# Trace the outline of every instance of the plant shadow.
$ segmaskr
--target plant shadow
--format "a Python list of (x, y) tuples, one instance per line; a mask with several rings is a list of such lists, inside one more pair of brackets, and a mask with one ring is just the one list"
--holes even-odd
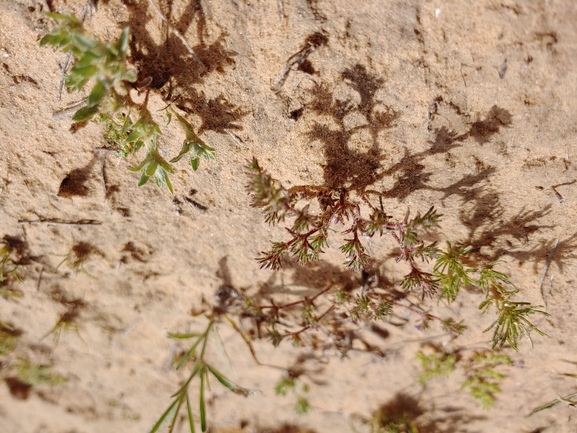
[[(132, 34), (130, 45), (133, 61), (139, 72), (139, 83), (145, 83), (147, 87), (158, 90), (165, 101), (172, 103), (177, 107), (187, 113), (199, 116), (202, 122), (198, 130), (199, 134), (209, 130), (221, 133), (231, 130), (243, 129), (238, 123), (247, 114), (228, 100), (223, 94), (210, 98), (197, 88), (212, 74), (225, 74), (228, 69), (234, 66), (236, 53), (226, 48), (226, 31), (219, 28), (220, 36), (207, 43), (208, 36), (206, 14), (201, 1), (197, 0), (189, 1), (178, 19), (173, 18), (173, 1), (168, 1), (160, 6), (163, 14), (175, 29), (182, 35), (192, 26), (196, 25), (196, 34), (197, 44), (192, 47), (199, 60), (195, 60), (181, 40), (163, 23), (161, 27), (162, 42), (157, 43), (144, 25), (151, 17), (160, 22), (159, 14), (146, 2), (129, 0), (124, 3), (128, 6), (130, 17), (124, 25), (130, 26)], [(209, 30), (214, 33), (215, 28)]]
[(351, 418), (369, 427), (369, 432), (408, 432), (431, 433), (468, 433), (467, 425), (472, 421), (486, 419), (486, 416), (474, 415), (466, 413), (460, 408), (449, 406), (437, 409), (433, 412), (443, 412), (443, 414), (436, 416), (424, 406), (418, 398), (405, 393), (399, 392), (391, 399), (382, 405), (368, 418), (356, 415)]

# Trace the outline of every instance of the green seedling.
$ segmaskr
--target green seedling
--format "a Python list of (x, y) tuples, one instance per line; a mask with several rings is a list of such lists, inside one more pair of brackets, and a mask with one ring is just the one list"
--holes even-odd
[(69, 253), (59, 257), (64, 257), (61, 262), (56, 266), (57, 271), (64, 263), (77, 274), (81, 271), (90, 277), (95, 279), (95, 277), (88, 273), (85, 268), (84, 265), (88, 259), (93, 253), (94, 251), (93, 247), (89, 244), (85, 242), (79, 242), (73, 246)]
[(512, 361), (507, 355), (501, 354), (494, 351), (483, 351), (481, 352), (476, 352), (473, 356), (469, 357), (463, 368), (466, 378), (461, 388), (469, 390), (469, 394), (480, 403), (483, 408), (487, 409), (495, 402), (495, 394), (502, 392), (499, 383), (506, 377), (494, 369), (504, 365), (511, 365)]
[(542, 305), (534, 306), (526, 302), (516, 302), (511, 299), (514, 295), (518, 293), (518, 289), (508, 280), (507, 276), (493, 269), (494, 264), (481, 269), (478, 284), (485, 294), (486, 298), (479, 306), (479, 309), (485, 311), (491, 306), (495, 307), (498, 313), (498, 317), (484, 332), (493, 330), (493, 347), (501, 348), (507, 342), (513, 349), (518, 350), (517, 344), (522, 336), (526, 336), (533, 347), (533, 342), (528, 330), (533, 330), (542, 336), (548, 336), (536, 327), (529, 321), (528, 316), (538, 314), (546, 316), (551, 316), (546, 312), (538, 309), (543, 307)]
[[(73, 15), (68, 13), (58, 14), (48, 12), (47, 16), (54, 19), (57, 23), (50, 33), (41, 39), (40, 45), (52, 45), (66, 53), (70, 53), (76, 60), (64, 81), (70, 92), (81, 91), (87, 84), (92, 86), (84, 106), (75, 113), (72, 120), (78, 122), (91, 120), (104, 125), (104, 137), (122, 157), (134, 155), (142, 148), (147, 152), (143, 160), (129, 170), (142, 173), (138, 186), (146, 184), (151, 177), (159, 188), (165, 186), (172, 194), (173, 188), (168, 176), (175, 171), (162, 155), (159, 149), (159, 138), (162, 134), (160, 127), (153, 119), (147, 107), (149, 93), (147, 93), (144, 103), (138, 105), (131, 97), (132, 84), (138, 79), (136, 73), (127, 63), (130, 34), (128, 27), (123, 30), (118, 40), (114, 43), (103, 43), (85, 31), (81, 22)], [(175, 163), (189, 153), (192, 168), (196, 171), (201, 157), (207, 160), (215, 159), (215, 150), (204, 143), (195, 133), (192, 125), (176, 112), (167, 110), (168, 119), (175, 114), (186, 135), (181, 151), (171, 162)]]
[(0, 356), (6, 356), (13, 352), (16, 348), (18, 344), (18, 334), (16, 334), (14, 328), (8, 324), (3, 322), (0, 319)]
[(178, 334), (171, 333), (167, 335), (171, 338), (182, 340), (193, 339), (194, 343), (184, 356), (180, 358), (176, 365), (177, 371), (192, 360), (192, 370), (186, 381), (172, 397), (174, 401), (161, 416), (149, 433), (155, 433), (168, 423), (168, 432), (172, 433), (176, 427), (178, 416), (181, 410), (185, 410), (188, 427), (191, 433), (195, 433), (195, 422), (189, 396), (189, 388), (194, 378), (199, 378), (199, 400), (198, 407), (201, 432), (207, 431), (207, 420), (205, 398), (205, 390), (210, 388), (209, 377), (213, 376), (219, 382), (234, 393), (245, 397), (254, 395), (255, 391), (241, 387), (224, 375), (205, 359), (207, 344), (211, 335), (219, 339), (215, 322), (211, 318), (204, 332), (200, 333)]
[(61, 336), (63, 332), (72, 332), (76, 333), (81, 340), (86, 344), (84, 340), (81, 336), (79, 332), (81, 325), (77, 323), (77, 321), (79, 314), (79, 310), (76, 308), (72, 308), (71, 310), (61, 315), (56, 323), (53, 328), (43, 335), (40, 341), (42, 341), (52, 334), (53, 336), (53, 341), (56, 347), (58, 344)]
[(457, 356), (446, 353), (434, 353), (426, 356), (422, 351), (417, 354), (417, 358), (421, 363), (422, 372), (419, 376), (419, 382), (423, 384), (430, 380), (440, 376), (450, 376), (456, 369)]
[[(193, 170), (196, 171), (199, 166), (201, 157), (208, 161), (216, 159), (216, 154), (215, 150), (207, 145), (199, 138), (190, 124), (180, 115), (174, 111), (173, 112), (185, 132), (186, 136), (179, 154), (169, 162), (173, 163), (177, 162), (182, 158), (189, 153), (190, 163)], [(170, 115), (170, 111), (166, 112)]]
[(461, 384), (461, 389), (468, 389), (470, 394), (484, 409), (488, 409), (495, 401), (495, 394), (502, 392), (499, 384), (506, 376), (496, 371), (498, 367), (511, 364), (511, 359), (506, 355), (493, 350), (477, 351), (464, 357), (463, 350), (459, 350), (451, 354), (444, 351), (440, 351), (427, 355), (422, 352), (417, 353), (417, 358), (421, 363), (422, 372), (419, 377), (419, 382), (423, 384), (440, 376), (449, 376), (458, 369), (462, 370), (466, 380)]
[(29, 385), (34, 386), (46, 385), (53, 386), (58, 386), (63, 384), (67, 381), (65, 378), (57, 374), (51, 372), (51, 367), (43, 365), (36, 364), (32, 362), (27, 358), (22, 357), (18, 357), (12, 367), (16, 370), (16, 375), (20, 381)]
[(16, 297), (22, 297), (21, 293), (13, 288), (11, 283), (15, 281), (23, 282), (18, 273), (19, 264), (15, 263), (8, 245), (4, 244), (0, 244), (0, 296), (7, 298)]
[(302, 415), (308, 413), (311, 409), (310, 403), (302, 394), (308, 393), (309, 389), (308, 385), (297, 378), (290, 375), (281, 378), (277, 383), (275, 387), (275, 394), (285, 396), (290, 391), (296, 398), (294, 409), (297, 414)]

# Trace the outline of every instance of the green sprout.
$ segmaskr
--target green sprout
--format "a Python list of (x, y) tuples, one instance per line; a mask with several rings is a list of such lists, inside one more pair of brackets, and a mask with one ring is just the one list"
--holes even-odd
[(245, 397), (254, 395), (256, 391), (241, 387), (225, 376), (212, 365), (205, 360), (206, 349), (210, 333), (216, 333), (216, 325), (214, 321), (210, 320), (204, 332), (199, 334), (195, 333), (181, 334), (171, 333), (167, 334), (171, 338), (183, 340), (188, 339), (194, 339), (195, 341), (191, 348), (179, 360), (176, 366), (177, 370), (184, 366), (188, 361), (192, 361), (193, 365), (191, 373), (186, 381), (173, 396), (174, 400), (165, 412), (160, 417), (149, 433), (154, 433), (160, 430), (165, 424), (169, 422), (169, 433), (174, 431), (179, 413), (183, 407), (185, 407), (188, 424), (191, 433), (195, 433), (195, 422), (189, 398), (189, 387), (195, 376), (200, 380), (199, 399), (199, 413), (201, 432), (207, 431), (207, 422), (205, 398), (205, 391), (209, 384), (209, 378), (212, 374), (219, 382), (234, 393)]
[[(84, 106), (73, 115), (72, 120), (76, 122), (83, 122), (91, 119), (104, 125), (104, 139), (113, 145), (120, 156), (135, 155), (142, 147), (147, 152), (140, 163), (129, 170), (142, 173), (137, 186), (145, 185), (151, 177), (159, 188), (165, 186), (173, 194), (173, 188), (168, 175), (175, 171), (159, 151), (159, 141), (162, 131), (151, 115), (147, 108), (149, 94), (147, 90), (145, 102), (140, 104), (133, 101), (130, 95), (132, 85), (137, 79), (136, 73), (127, 62), (130, 35), (128, 27), (122, 30), (120, 37), (115, 43), (103, 43), (85, 31), (80, 21), (72, 14), (47, 13), (46, 16), (54, 19), (57, 23), (51, 31), (41, 39), (40, 45), (52, 45), (75, 58), (76, 62), (63, 80), (71, 92), (79, 91), (89, 84), (93, 85)], [(181, 151), (170, 163), (178, 162), (185, 154), (190, 154), (190, 163), (194, 171), (198, 169), (200, 157), (208, 160), (215, 159), (215, 150), (207, 145), (198, 137), (190, 123), (173, 110), (186, 135)], [(167, 110), (169, 121), (172, 113)]]
[(495, 394), (502, 391), (498, 384), (506, 377), (494, 369), (502, 365), (510, 365), (512, 362), (509, 356), (488, 350), (475, 353), (474, 356), (470, 357), (466, 365), (464, 366), (465, 374), (467, 378), (460, 388), (469, 390), (470, 395), (478, 401), (484, 409), (488, 409), (495, 401)]
[(296, 401), (294, 408), (295, 412), (300, 415), (310, 412), (311, 408), (309, 401), (303, 395), (304, 393), (308, 393), (309, 389), (308, 385), (297, 378), (292, 376), (290, 374), (282, 377), (275, 386), (275, 394), (285, 396), (290, 391), (294, 394)]
[(422, 352), (417, 353), (417, 358), (421, 363), (422, 372), (419, 377), (419, 382), (423, 384), (439, 376), (449, 376), (458, 369), (462, 370), (465, 376), (465, 381), (461, 384), (461, 389), (468, 389), (470, 394), (484, 409), (488, 409), (495, 401), (495, 394), (502, 392), (499, 383), (506, 377), (495, 370), (500, 366), (509, 365), (513, 362), (508, 356), (493, 350), (477, 351), (466, 357), (457, 352), (451, 353), (441, 351), (426, 355)]
[(16, 371), (17, 378), (28, 385), (35, 386), (43, 385), (56, 386), (61, 385), (66, 382), (65, 378), (57, 374), (51, 372), (51, 367), (43, 365), (36, 364), (32, 362), (27, 358), (22, 357), (18, 357), (13, 366)]
[(433, 353), (429, 355), (425, 355), (423, 352), (419, 352), (416, 357), (421, 363), (422, 372), (419, 377), (419, 382), (423, 384), (428, 381), (439, 376), (444, 376), (449, 377), (456, 369), (457, 356), (443, 352), (441, 353)]

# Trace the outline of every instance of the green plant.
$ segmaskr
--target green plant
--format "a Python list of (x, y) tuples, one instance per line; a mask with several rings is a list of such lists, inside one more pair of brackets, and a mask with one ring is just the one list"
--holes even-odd
[(310, 403), (303, 395), (304, 393), (308, 393), (309, 389), (308, 385), (296, 377), (289, 375), (281, 377), (275, 387), (275, 394), (285, 396), (290, 390), (296, 398), (296, 403), (294, 408), (296, 413), (300, 415), (308, 413), (311, 409)]
[(495, 399), (495, 394), (502, 391), (498, 384), (506, 377), (494, 369), (502, 365), (510, 365), (512, 362), (508, 356), (494, 351), (486, 350), (484, 351), (477, 351), (471, 356), (469, 356), (463, 368), (466, 378), (465, 382), (462, 385), (462, 389), (468, 389), (471, 396), (480, 402), (482, 407), (486, 409), (494, 403)]
[(443, 350), (426, 355), (421, 351), (417, 354), (417, 358), (421, 363), (422, 372), (419, 377), (419, 382), (423, 384), (439, 376), (449, 376), (459, 368), (464, 375), (465, 379), (460, 389), (468, 389), (470, 394), (483, 408), (487, 409), (495, 402), (495, 395), (501, 391), (499, 384), (506, 377), (495, 369), (501, 366), (510, 365), (512, 361), (508, 356), (495, 350), (481, 350), (468, 353), (463, 348), (450, 353)]
[(59, 269), (64, 263), (77, 274), (81, 271), (90, 277), (95, 278), (85, 270), (84, 264), (93, 253), (93, 249), (91, 245), (85, 242), (79, 242), (72, 247), (68, 254), (67, 254), (60, 257), (64, 257), (61, 262), (57, 265), (56, 269)]
[(56, 347), (58, 345), (62, 332), (66, 332), (71, 331), (76, 333), (80, 339), (84, 342), (84, 341), (80, 335), (79, 331), (81, 327), (77, 320), (79, 315), (79, 311), (77, 308), (73, 308), (68, 311), (60, 316), (53, 328), (43, 335), (40, 341), (42, 341), (50, 335), (53, 334), (53, 341)]
[[(137, 79), (136, 72), (129, 67), (127, 60), (130, 34), (128, 27), (123, 30), (118, 40), (114, 43), (103, 43), (85, 31), (80, 21), (72, 14), (46, 13), (58, 23), (50, 32), (41, 39), (40, 45), (52, 45), (78, 59), (65, 78), (65, 84), (70, 91), (80, 91), (89, 83), (93, 83), (85, 105), (74, 114), (72, 120), (76, 122), (82, 122), (92, 119), (104, 125), (104, 137), (122, 157), (136, 154), (142, 147), (147, 152), (143, 160), (130, 170), (142, 173), (138, 185), (142, 186), (152, 177), (159, 188), (165, 185), (172, 193), (173, 189), (168, 174), (174, 173), (174, 169), (159, 152), (159, 139), (162, 133), (147, 107), (149, 92), (142, 104), (136, 103), (131, 96), (132, 85)], [(196, 134), (192, 126), (181, 116), (173, 110), (166, 109), (168, 121), (175, 114), (186, 135), (181, 151), (171, 162), (177, 162), (188, 153), (193, 170), (197, 169), (201, 157), (207, 160), (214, 159), (216, 151), (204, 143)]]
[(566, 403), (571, 406), (575, 407), (577, 405), (577, 401), (571, 400), (577, 398), (577, 392), (562, 397), (558, 395), (555, 399), (543, 405), (533, 409), (526, 417), (528, 417), (534, 414), (543, 410), (549, 409), (560, 403)]
[(0, 296), (7, 298), (23, 296), (20, 292), (14, 289), (12, 285), (15, 281), (22, 282), (18, 272), (19, 265), (14, 260), (12, 252), (8, 244), (0, 243)]
[(455, 371), (457, 359), (456, 355), (443, 352), (426, 355), (422, 352), (418, 352), (417, 358), (421, 363), (422, 372), (419, 377), (419, 382), (423, 384), (430, 380), (439, 376), (447, 376), (447, 377)]
[(15, 333), (13, 327), (6, 323), (0, 321), (0, 356), (6, 356), (15, 350), (18, 344), (18, 337)]
[[(347, 235), (340, 247), (345, 256), (345, 266), (353, 270), (368, 270), (374, 261), (369, 255), (360, 239), (386, 235), (392, 236), (398, 247), (396, 262), (405, 262), (410, 270), (397, 285), (406, 293), (417, 293), (422, 303), (427, 298), (436, 298), (439, 303), (443, 299), (449, 304), (455, 301), (461, 288), (475, 285), (485, 296), (479, 307), (484, 313), (492, 305), (497, 311), (497, 319), (485, 331), (493, 330), (492, 344), (494, 348), (502, 348), (506, 342), (517, 351), (520, 338), (526, 335), (532, 343), (529, 331), (533, 330), (542, 336), (546, 335), (529, 321), (529, 316), (537, 314), (549, 316), (541, 307), (511, 300), (519, 291), (504, 274), (494, 269), (497, 263), (480, 264), (474, 269), (465, 261), (471, 248), (466, 246), (455, 247), (447, 240), (445, 249), (438, 248), (436, 241), (426, 243), (423, 239), (438, 228), (441, 215), (432, 207), (425, 213), (410, 217), (408, 210), (402, 221), (395, 221), (380, 207), (373, 205), (369, 194), (355, 195), (346, 189), (320, 191), (303, 187), (287, 190), (258, 164), (254, 157), (247, 165), (248, 182), (247, 189), (251, 199), (251, 205), (261, 210), (267, 223), (275, 225), (291, 219), (292, 223), (286, 227), (289, 237), (287, 241), (272, 243), (272, 250), (263, 253), (257, 260), (263, 268), (278, 270), (283, 266), (283, 256), (289, 256), (302, 265), (318, 260), (328, 242), (328, 235), (333, 226), (338, 226), (343, 235)], [(465, 325), (450, 318), (443, 319), (400, 299), (394, 290), (361, 290), (358, 294), (338, 293), (335, 302), (347, 306), (347, 314), (354, 322), (361, 319), (380, 320), (390, 316), (396, 306), (419, 314), (422, 318), (421, 327), (426, 328), (431, 320), (438, 321), (446, 331), (456, 337), (464, 331)], [(251, 305), (253, 313), (262, 316), (265, 308), (270, 310), (265, 319), (271, 326), (269, 337), (277, 345), (284, 336), (275, 333), (274, 323), (278, 321), (278, 306), (256, 308), (254, 301)], [(303, 315), (311, 310), (312, 302), (306, 300), (281, 307), (283, 308), (304, 304)]]
[(20, 381), (32, 386), (46, 385), (53, 386), (58, 386), (63, 384), (67, 381), (63, 376), (51, 372), (51, 367), (34, 363), (25, 357), (18, 357), (12, 366), (16, 372), (16, 375)]
[(245, 397), (252, 395), (256, 392), (245, 388), (238, 385), (224, 375), (205, 359), (207, 344), (211, 335), (220, 342), (214, 320), (210, 319), (206, 328), (203, 333), (192, 333), (182, 334), (168, 333), (170, 338), (183, 340), (194, 339), (194, 343), (184, 356), (179, 359), (176, 365), (177, 370), (186, 365), (188, 361), (192, 361), (192, 371), (182, 386), (171, 396), (175, 399), (149, 432), (155, 433), (167, 423), (169, 423), (169, 432), (173, 432), (176, 426), (177, 418), (182, 406), (186, 408), (186, 416), (191, 433), (195, 433), (195, 423), (189, 397), (189, 388), (194, 378), (198, 377), (200, 383), (199, 388), (199, 413), (201, 432), (207, 431), (205, 396), (205, 389), (210, 388), (209, 379), (211, 375), (219, 382), (234, 393)]

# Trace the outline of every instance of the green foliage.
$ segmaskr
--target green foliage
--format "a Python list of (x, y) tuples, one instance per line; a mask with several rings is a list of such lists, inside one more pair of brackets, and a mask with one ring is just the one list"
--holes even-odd
[(434, 353), (426, 356), (423, 352), (419, 352), (416, 357), (421, 363), (422, 372), (419, 377), (419, 382), (423, 384), (428, 381), (439, 376), (448, 376), (455, 371), (456, 367), (457, 357), (453, 355), (444, 352), (440, 353)]
[(67, 382), (65, 378), (57, 374), (51, 372), (51, 367), (33, 363), (28, 358), (18, 357), (13, 366), (16, 371), (17, 378), (28, 385), (35, 386), (43, 385), (56, 386), (61, 385)]
[(465, 380), (460, 388), (469, 390), (469, 394), (486, 410), (495, 402), (495, 394), (501, 392), (499, 384), (506, 376), (494, 370), (500, 366), (511, 364), (511, 360), (507, 355), (491, 350), (477, 351), (465, 357), (461, 350), (453, 353), (442, 351), (426, 355), (422, 352), (417, 353), (417, 359), (421, 362), (422, 372), (418, 378), (421, 384), (440, 376), (449, 376), (458, 369), (462, 370), (465, 376)]
[[(129, 31), (128, 27), (124, 29), (116, 43), (102, 43), (92, 36), (87, 34), (83, 28), (81, 23), (74, 15), (67, 13), (60, 14), (52, 13), (45, 14), (56, 20), (57, 24), (50, 32), (41, 39), (40, 45), (52, 45), (64, 52), (72, 55), (78, 60), (65, 78), (65, 83), (70, 91), (80, 91), (90, 80), (94, 82), (85, 106), (77, 111), (73, 117), (73, 121), (84, 121), (93, 117), (107, 103), (120, 102), (118, 98), (126, 91), (126, 82), (135, 82), (137, 77), (135, 71), (128, 68), (126, 60), (128, 51)], [(104, 100), (107, 96), (111, 96), (113, 100), (109, 101)]]
[(8, 245), (0, 243), (0, 296), (7, 298), (18, 297), (22, 296), (20, 292), (14, 289), (13, 284), (15, 281), (22, 282), (18, 272), (19, 265), (15, 261), (13, 254)]
[(510, 300), (519, 290), (508, 280), (507, 276), (494, 270), (492, 265), (482, 269), (478, 285), (484, 292), (487, 298), (479, 305), (479, 309), (485, 311), (491, 306), (495, 307), (498, 313), (498, 318), (484, 331), (487, 332), (493, 329), (493, 347), (501, 348), (507, 342), (513, 349), (518, 350), (517, 343), (523, 335), (526, 335), (533, 346), (533, 341), (528, 330), (533, 330), (542, 336), (548, 336), (536, 327), (529, 321), (528, 316), (535, 314), (540, 314), (546, 316), (550, 316), (547, 312), (537, 309), (544, 307), (540, 305), (534, 306), (526, 302), (517, 302)]
[[(406, 292), (417, 293), (422, 300), (436, 297), (439, 302), (443, 300), (450, 304), (455, 301), (460, 290), (468, 286), (477, 286), (486, 296), (478, 308), (486, 312), (491, 305), (497, 309), (497, 319), (486, 331), (493, 330), (492, 344), (494, 348), (501, 348), (506, 342), (517, 351), (519, 339), (526, 334), (532, 343), (529, 331), (533, 330), (542, 336), (546, 335), (529, 321), (528, 317), (535, 314), (549, 315), (538, 307), (511, 299), (518, 291), (505, 274), (494, 270), (495, 262), (476, 269), (466, 264), (467, 256), (473, 249), (469, 246), (454, 247), (448, 240), (444, 250), (437, 247), (436, 242), (427, 243), (421, 238), (432, 230), (438, 227), (441, 215), (432, 207), (422, 215), (418, 213), (411, 219), (408, 210), (403, 220), (396, 222), (381, 209), (371, 204), (368, 195), (356, 199), (346, 190), (335, 192), (306, 191), (306, 187), (299, 187), (298, 193), (285, 188), (260, 166), (254, 157), (246, 168), (249, 179), (247, 190), (251, 198), (251, 205), (261, 210), (267, 223), (275, 225), (290, 219), (293, 224), (286, 227), (290, 237), (288, 241), (272, 243), (272, 249), (263, 253), (257, 260), (264, 269), (279, 270), (283, 265), (283, 255), (289, 255), (302, 265), (318, 259), (327, 243), (328, 234), (334, 225), (346, 227), (341, 233), (349, 236), (340, 247), (345, 256), (345, 266), (353, 270), (366, 270), (373, 261), (361, 241), (362, 237), (389, 235), (395, 240), (399, 248), (397, 262), (405, 262), (411, 269), (398, 284)], [(350, 306), (348, 313), (351, 320), (381, 320), (391, 314), (393, 307), (400, 306), (412, 310), (407, 304), (402, 304), (394, 295), (370, 292), (350, 297), (342, 295), (336, 304), (342, 304), (347, 298)], [(467, 326), (461, 322), (457, 323), (452, 319), (442, 319), (424, 312), (419, 312), (423, 318), (422, 328), (426, 328), (431, 320), (440, 321), (445, 331), (455, 337), (462, 334)], [(269, 336), (275, 346), (279, 344), (282, 336), (274, 331)], [(363, 216), (361, 204), (370, 209), (369, 217)], [(309, 212), (314, 200), (320, 211), (316, 213)]]
[(204, 143), (197, 135), (190, 124), (181, 116), (177, 112), (173, 112), (185, 132), (186, 136), (179, 154), (169, 162), (176, 163), (185, 155), (189, 154), (190, 162), (192, 169), (196, 171), (199, 165), (201, 156), (207, 161), (216, 159), (215, 150)]
[(6, 356), (13, 352), (16, 348), (18, 344), (18, 338), (13, 329), (9, 324), (0, 321), (0, 356)]
[[(130, 36), (128, 27), (123, 30), (118, 40), (114, 43), (103, 43), (87, 33), (78, 19), (69, 13), (57, 14), (48, 12), (47, 16), (55, 19), (57, 23), (50, 33), (41, 39), (40, 45), (51, 45), (75, 57), (76, 62), (65, 78), (65, 84), (71, 92), (82, 90), (87, 84), (92, 83), (92, 88), (84, 106), (75, 113), (72, 120), (78, 122), (86, 121), (91, 119), (104, 125), (104, 139), (114, 146), (120, 156), (125, 157), (136, 154), (142, 147), (147, 152), (140, 163), (129, 170), (142, 173), (138, 186), (146, 184), (151, 177), (159, 188), (165, 185), (172, 194), (173, 190), (168, 174), (173, 174), (174, 170), (161, 154), (159, 150), (159, 138), (162, 133), (160, 128), (147, 109), (148, 93), (143, 104), (136, 104), (130, 96), (131, 84), (137, 80), (136, 72), (129, 67), (127, 60)], [(204, 143), (196, 134), (192, 126), (179, 113), (167, 110), (168, 119), (175, 114), (186, 136), (180, 153), (169, 162), (174, 163), (189, 153), (191, 167), (196, 171), (201, 157), (207, 160), (215, 159), (215, 150)]]
[(302, 415), (308, 413), (311, 409), (310, 403), (308, 401), (303, 395), (304, 393), (308, 393), (309, 389), (308, 385), (304, 383), (299, 379), (290, 375), (282, 377), (275, 386), (275, 393), (278, 395), (286, 396), (289, 391), (292, 392), (296, 399), (294, 409), (297, 414)]
[(189, 387), (196, 376), (199, 380), (199, 416), (201, 432), (207, 431), (207, 422), (205, 398), (205, 391), (209, 384), (209, 379), (211, 375), (219, 382), (234, 393), (245, 397), (254, 395), (255, 391), (241, 387), (218, 371), (215, 367), (205, 360), (206, 349), (210, 334), (216, 332), (214, 320), (210, 320), (203, 333), (181, 334), (167, 334), (171, 338), (182, 340), (189, 339), (195, 340), (191, 347), (184, 356), (180, 358), (176, 365), (177, 370), (186, 365), (188, 360), (192, 361), (192, 370), (188, 378), (173, 396), (174, 400), (149, 432), (155, 433), (168, 423), (170, 433), (174, 431), (180, 411), (185, 407), (190, 433), (195, 433), (195, 422), (189, 398)]
[(508, 356), (497, 352), (486, 350), (488, 351), (477, 352), (467, 360), (463, 368), (466, 376), (466, 380), (462, 385), (462, 389), (469, 389), (470, 395), (478, 401), (484, 409), (488, 409), (495, 401), (495, 394), (502, 391), (498, 384), (506, 377), (494, 369), (503, 365), (510, 365), (512, 361)]
[(439, 252), (434, 268), (434, 276), (438, 278), (441, 289), (441, 297), (445, 298), (448, 303), (452, 303), (456, 299), (459, 289), (473, 283), (469, 274), (475, 271), (461, 262), (461, 258), (471, 250), (471, 246), (458, 249), (454, 249), (451, 244), (447, 241), (447, 250)]

